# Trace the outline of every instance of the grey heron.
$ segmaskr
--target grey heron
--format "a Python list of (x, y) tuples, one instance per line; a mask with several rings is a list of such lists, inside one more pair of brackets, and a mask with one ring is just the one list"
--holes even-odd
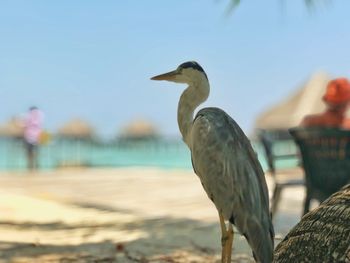
[(195, 109), (208, 98), (210, 89), (208, 78), (202, 67), (196, 62), (191, 61), (181, 64), (176, 70), (150, 78), (154, 80), (165, 80), (173, 82), (187, 84), (188, 86), (182, 94), (179, 102), (177, 115), (179, 128), (184, 141), (190, 149), (194, 172), (198, 175), (204, 189), (218, 210), (222, 235), (222, 247), (221, 262), (226, 263), (231, 261), (233, 238), (233, 230), (232, 223), (245, 236), (251, 248), (256, 261), (264, 263), (272, 262), (273, 258), (274, 238), (274, 232), (269, 209), (268, 191), (263, 171), (249, 140), (239, 126), (229, 115), (219, 108), (202, 108), (193, 119)]

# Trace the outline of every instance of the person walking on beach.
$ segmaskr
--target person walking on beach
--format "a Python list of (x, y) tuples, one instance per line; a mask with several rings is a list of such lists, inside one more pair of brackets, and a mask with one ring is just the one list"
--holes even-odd
[(24, 139), (26, 151), (27, 158), (27, 162), (28, 170), (33, 171), (38, 168), (38, 148), (40, 136), (42, 129), (43, 115), (41, 111), (37, 107), (33, 106), (34, 107), (30, 107), (24, 121)]
[(323, 100), (326, 104), (327, 107), (324, 113), (319, 114), (309, 115), (305, 116), (301, 123), (301, 126), (308, 127), (335, 127), (339, 128), (350, 129), (350, 119), (346, 117), (346, 112), (349, 107), (350, 103), (350, 83), (348, 79), (344, 78), (339, 78), (332, 80), (328, 83), (325, 95), (323, 96)]

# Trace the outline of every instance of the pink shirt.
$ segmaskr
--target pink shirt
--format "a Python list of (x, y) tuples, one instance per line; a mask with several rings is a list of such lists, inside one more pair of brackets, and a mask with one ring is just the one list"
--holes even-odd
[(43, 116), (42, 112), (37, 109), (35, 109), (30, 111), (27, 115), (25, 119), (24, 128), (24, 139), (29, 143), (33, 144), (37, 144), (39, 139), (39, 136), (42, 130), (41, 125), (42, 127)]

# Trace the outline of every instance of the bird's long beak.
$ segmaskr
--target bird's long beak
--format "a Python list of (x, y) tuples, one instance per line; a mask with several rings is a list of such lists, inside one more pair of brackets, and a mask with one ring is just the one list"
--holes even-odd
[(175, 78), (178, 74), (179, 73), (175, 70), (173, 71), (172, 71), (159, 75), (152, 77), (151, 80), (164, 80), (171, 81), (175, 79)]

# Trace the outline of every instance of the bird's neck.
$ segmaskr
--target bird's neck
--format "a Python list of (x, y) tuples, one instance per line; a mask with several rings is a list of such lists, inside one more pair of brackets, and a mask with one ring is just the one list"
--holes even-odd
[(191, 148), (191, 130), (193, 121), (193, 117), (195, 109), (208, 98), (209, 94), (209, 83), (206, 81), (201, 81), (201, 82), (189, 85), (187, 89), (182, 93), (179, 103), (178, 108), (178, 116), (177, 114), (179, 128), (183, 138), (184, 142)]

